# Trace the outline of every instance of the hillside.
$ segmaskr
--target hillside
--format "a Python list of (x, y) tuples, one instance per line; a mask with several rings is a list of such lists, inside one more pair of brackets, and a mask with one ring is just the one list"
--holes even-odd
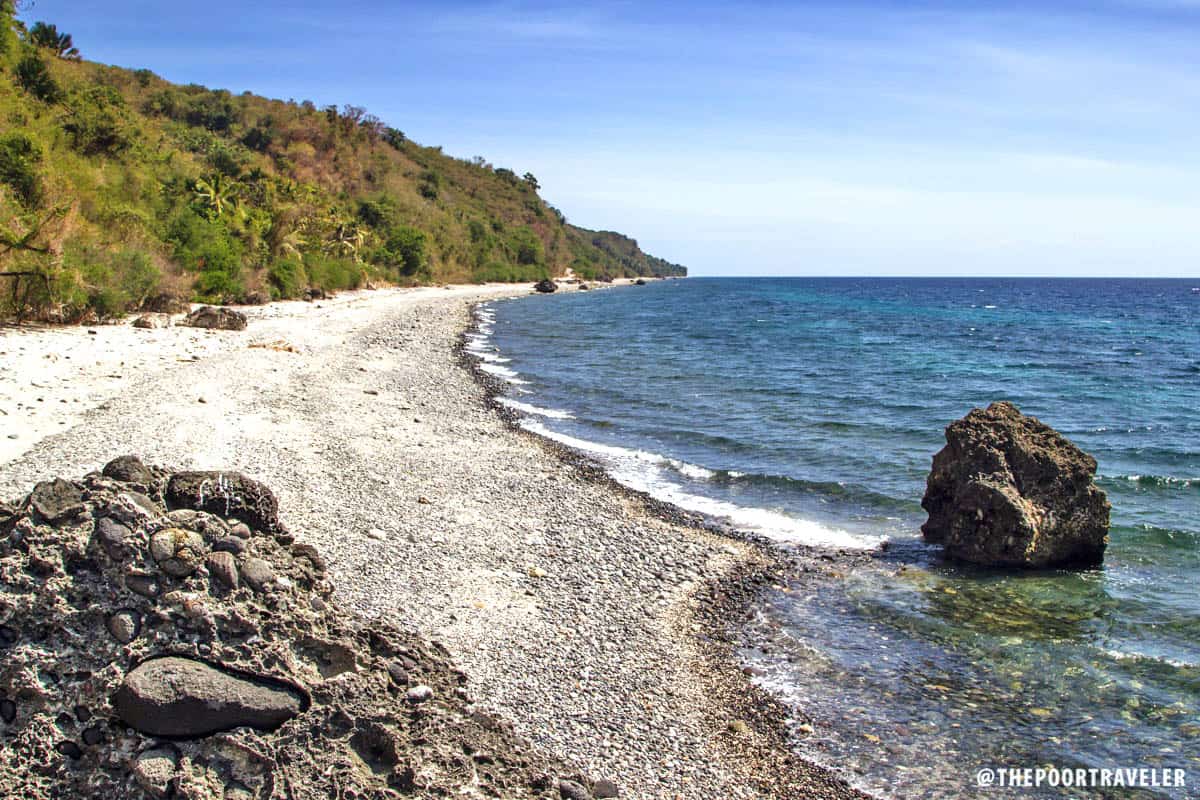
[(685, 268), (645, 254), (628, 236), (576, 227), (538, 195), (537, 178), (476, 159), (462, 160), (415, 142), (361, 108), (315, 105), (168, 83), (148, 70), (130, 70), (82, 61), (68, 35), (40, 23), (27, 27), (15, 19), (11, 0), (0, 0), (0, 270), (0, 315), (68, 320), (106, 318), (147, 304), (162, 305), (172, 298), (218, 302), (254, 302), (302, 295), (311, 288), (333, 291), (377, 283), (524, 281), (560, 274), (569, 268), (586, 279), (686, 274)]

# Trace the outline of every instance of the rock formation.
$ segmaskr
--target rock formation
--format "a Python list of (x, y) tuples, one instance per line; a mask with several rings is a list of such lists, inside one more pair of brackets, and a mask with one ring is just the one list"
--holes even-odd
[(149, 313), (138, 316), (132, 323), (133, 327), (145, 329), (155, 329), (171, 327), (171, 320), (170, 315)]
[(247, 319), (244, 314), (235, 310), (223, 307), (203, 306), (188, 314), (180, 324), (192, 327), (238, 331), (245, 330), (247, 326)]
[(278, 518), (276, 499), (265, 486), (235, 473), (175, 473), (124, 456), (78, 481), (47, 480), (14, 505), (0, 504), (0, 785), (6, 798), (133, 798), (398, 798), (403, 796), (557, 798), (580, 787), (586, 797), (611, 795), (608, 781), (593, 782), (517, 738), (510, 725), (476, 709), (444, 648), (387, 619), (366, 623), (349, 616), (334, 602), (324, 563), (313, 547), (296, 543)]
[(536, 283), (534, 286), (535, 291), (542, 293), (552, 293), (556, 291), (558, 287), (556, 283), (550, 279), (546, 278)]
[(1024, 415), (1009, 402), (996, 402), (984, 410), (976, 409), (946, 428), (947, 445), (935, 455), (922, 505), (930, 516), (921, 529), (927, 541), (944, 545), (946, 556), (983, 565), (1039, 568), (1100, 563), (1106, 546), (1110, 506), (1103, 491), (1093, 484), (1097, 462), (1047, 425)]

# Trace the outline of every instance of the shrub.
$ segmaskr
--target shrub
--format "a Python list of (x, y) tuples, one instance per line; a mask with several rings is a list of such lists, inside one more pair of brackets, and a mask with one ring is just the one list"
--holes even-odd
[(308, 284), (307, 274), (303, 264), (299, 259), (290, 258), (277, 260), (269, 267), (267, 277), (274, 298), (295, 298), (300, 296)]
[(426, 278), (430, 277), (430, 258), (427, 235), (423, 231), (407, 226), (400, 226), (390, 231), (384, 244), (376, 253), (376, 260), (385, 266), (397, 269), (400, 274), (409, 277), (420, 276)]
[(396, 128), (389, 127), (384, 130), (383, 138), (386, 143), (397, 150), (402, 150), (406, 139), (405, 134)]
[(198, 274), (196, 289), (200, 299), (219, 302), (240, 297), (242, 293), (240, 278), (242, 253), (240, 244), (232, 236), (220, 219), (208, 219), (188, 207), (177, 215), (169, 228), (167, 238), (174, 246), (175, 259), (185, 268)]
[(364, 278), (362, 268), (350, 259), (316, 253), (305, 255), (304, 265), (310, 285), (328, 291), (334, 291), (357, 288), (362, 284)]
[(17, 83), (30, 95), (44, 102), (49, 103), (57, 102), (61, 96), (61, 90), (51, 75), (45, 62), (35, 52), (29, 52), (17, 63), (16, 72)]
[(228, 131), (239, 119), (239, 114), (228, 91), (213, 91), (203, 90), (189, 101), (183, 115), (187, 124), (206, 128), (210, 131)]
[(261, 124), (251, 129), (241, 138), (241, 143), (250, 149), (259, 152), (266, 152), (274, 140), (274, 134), (269, 126), (265, 126)]
[(23, 134), (11, 133), (0, 138), (0, 181), (10, 186), (16, 194), (26, 206), (34, 207), (40, 204), (42, 192), (41, 178), (37, 171), (37, 165), (42, 159), (41, 148), (32, 140)]
[(395, 215), (394, 203), (387, 196), (376, 199), (359, 201), (357, 212), (357, 218), (370, 228), (378, 230), (386, 227)]
[(517, 263), (521, 265), (534, 265), (541, 264), (544, 259), (544, 248), (541, 240), (531, 228), (522, 227), (510, 232), (510, 245), (512, 249)]
[(133, 141), (129, 121), (125, 112), (124, 101), (119, 92), (111, 87), (95, 86), (72, 95), (70, 115), (62, 126), (68, 135), (74, 148), (86, 155), (116, 156), (130, 147)]

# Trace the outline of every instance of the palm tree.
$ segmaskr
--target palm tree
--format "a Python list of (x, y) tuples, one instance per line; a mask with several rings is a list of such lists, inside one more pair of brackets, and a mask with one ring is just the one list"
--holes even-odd
[(337, 224), (330, 239), (331, 249), (343, 255), (350, 255), (356, 263), (361, 263), (360, 252), (365, 242), (366, 235), (362, 228), (356, 223), (342, 223)]
[(56, 56), (63, 59), (76, 61), (81, 60), (80, 52), (73, 44), (71, 35), (66, 33), (59, 33), (55, 25), (38, 21), (29, 29), (29, 41), (36, 46), (52, 50)]
[(236, 181), (221, 174), (217, 173), (207, 178), (201, 177), (196, 180), (193, 185), (193, 192), (195, 200), (210, 213), (218, 218), (231, 208), (241, 213), (241, 208), (239, 198), (240, 186)]

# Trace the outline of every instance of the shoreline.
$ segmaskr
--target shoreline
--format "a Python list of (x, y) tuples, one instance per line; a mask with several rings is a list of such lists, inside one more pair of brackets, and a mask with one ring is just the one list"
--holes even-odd
[[(527, 286), (377, 291), (299, 308), (259, 307), (247, 332), (210, 334), (169, 328), (130, 353), (121, 378), (97, 387), (64, 375), (60, 392), (95, 392), (96, 397), (50, 434), (31, 424), (27, 448), (17, 457), (0, 458), (0, 489), (5, 497), (26, 491), (32, 481), (93, 469), (115, 455), (134, 451), (157, 463), (241, 470), (277, 488), (284, 517), (300, 540), (317, 546), (330, 563), (343, 605), (366, 617), (393, 614), (448, 647), (484, 705), (508, 718), (535, 744), (619, 785), (625, 797), (863, 797), (830, 772), (805, 763), (788, 748), (784, 711), (743, 676), (734, 661), (733, 621), (771, 574), (767, 551), (700, 521), (696, 515), (621, 490), (597, 467), (553, 453), (539, 436), (515, 436), (463, 359), (460, 346), (477, 301), (528, 293)], [(45, 329), (22, 341), (31, 355), (53, 351), (71, 338)], [(119, 342), (128, 326), (106, 326), (80, 336)], [(249, 345), (277, 336), (295, 346), (295, 352)], [(195, 332), (206, 346), (177, 361)], [(7, 330), (0, 338), (6, 352), (15, 346)]]
[[(712, 725), (722, 732), (725, 746), (748, 765), (768, 797), (841, 797), (874, 800), (873, 796), (852, 786), (836, 772), (804, 758), (791, 747), (796, 713), (770, 692), (752, 682), (737, 656), (738, 648), (748, 643), (742, 632), (743, 623), (762, 594), (787, 576), (830, 571), (835, 567), (871, 560), (870, 552), (792, 544), (786, 551), (778, 541), (736, 527), (723, 519), (688, 510), (618, 482), (590, 455), (520, 426), (521, 413), (499, 401), (508, 385), (499, 377), (480, 368), (485, 362), (467, 350), (467, 339), (479, 328), (478, 303), (472, 306), (471, 324), (457, 337), (456, 354), (463, 369), (470, 373), (484, 393), (483, 402), (514, 434), (532, 440), (551, 457), (574, 467), (582, 477), (613, 493), (629, 498), (649, 513), (675, 526), (740, 542), (751, 548), (750, 554), (726, 572), (696, 588), (684, 602), (687, 611), (675, 620), (675, 636), (690, 647), (696, 675), (704, 684), (709, 701), (705, 710)], [(748, 739), (746, 729), (729, 723), (748, 722), (755, 735)]]

